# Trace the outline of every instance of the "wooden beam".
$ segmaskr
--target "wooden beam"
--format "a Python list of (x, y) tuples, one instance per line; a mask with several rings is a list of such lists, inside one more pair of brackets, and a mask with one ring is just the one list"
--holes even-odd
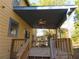
[(61, 38), (61, 29), (59, 28), (60, 40)]

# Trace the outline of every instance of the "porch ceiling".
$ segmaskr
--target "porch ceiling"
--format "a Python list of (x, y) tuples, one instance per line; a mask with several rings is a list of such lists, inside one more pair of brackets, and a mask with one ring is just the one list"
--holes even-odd
[[(30, 25), (34, 28), (44, 28), (51, 29), (55, 29), (61, 26), (63, 22), (68, 18), (66, 16), (67, 14), (69, 8), (70, 10), (69, 14), (71, 14), (75, 8), (76, 7), (68, 6), (49, 6), (35, 7), (28, 7), (16, 6), (18, 7), (14, 7), (14, 11), (21, 17)], [(43, 23), (42, 25), (40, 22), (41, 20)]]

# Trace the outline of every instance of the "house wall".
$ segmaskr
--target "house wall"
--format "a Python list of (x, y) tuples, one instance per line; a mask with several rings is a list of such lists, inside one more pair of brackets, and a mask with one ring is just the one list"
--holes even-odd
[[(20, 17), (14, 12), (12, 7), (14, 6), (12, 6), (13, 2), (12, 1), (14, 0), (0, 0), (0, 59), (9, 59), (10, 57), (10, 52), (12, 39), (24, 39), (24, 31), (26, 28), (29, 32), (30, 30), (30, 33), (31, 37), (29, 38), (32, 38), (32, 29), (26, 22), (25, 23), (21, 17)], [(8, 36), (9, 22), (10, 18), (11, 18), (18, 22), (19, 23), (18, 36), (16, 37), (10, 37)], [(23, 5), (25, 5), (24, 3)], [(31, 40), (32, 39), (30, 39), (30, 40)]]
[(21, 6), (26, 6), (26, 4), (24, 0), (21, 0), (20, 5)]

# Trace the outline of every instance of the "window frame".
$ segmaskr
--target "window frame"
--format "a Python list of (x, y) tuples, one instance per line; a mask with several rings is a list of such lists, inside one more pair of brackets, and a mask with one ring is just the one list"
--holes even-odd
[(21, 1), (22, 0), (13, 0), (13, 6), (19, 6)]
[[(13, 19), (11, 18), (10, 17), (9, 23), (8, 32), (8, 36), (11, 37), (18, 37), (19, 25), (19, 23)], [(11, 30), (13, 26), (14, 25), (16, 25), (15, 29), (16, 33), (17, 34), (13, 34), (12, 35)], [(14, 22), (15, 24), (11, 24)]]

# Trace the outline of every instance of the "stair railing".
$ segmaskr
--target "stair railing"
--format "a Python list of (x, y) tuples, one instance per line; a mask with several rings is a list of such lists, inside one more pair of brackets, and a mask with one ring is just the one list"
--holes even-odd
[(17, 59), (27, 59), (28, 58), (28, 54), (30, 47), (30, 40), (27, 40), (27, 41), (20, 49), (17, 54)]

